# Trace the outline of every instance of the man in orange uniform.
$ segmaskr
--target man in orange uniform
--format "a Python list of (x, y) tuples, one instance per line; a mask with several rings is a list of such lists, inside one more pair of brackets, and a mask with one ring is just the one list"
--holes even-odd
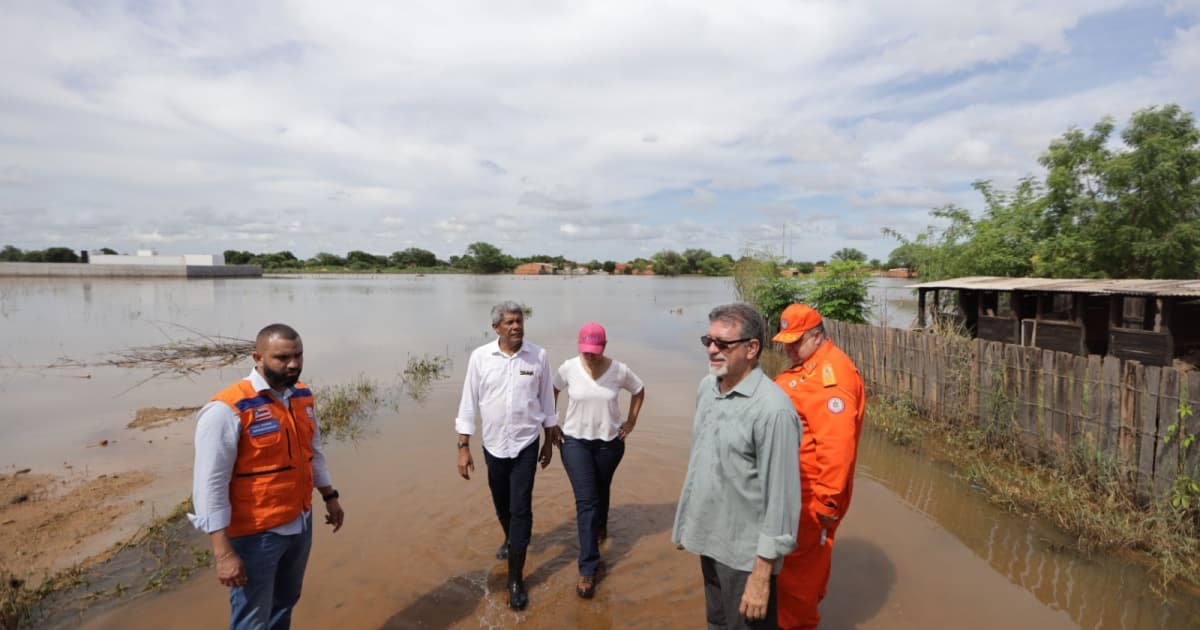
[(826, 337), (821, 315), (805, 304), (792, 304), (783, 311), (779, 333), (772, 340), (783, 343), (792, 366), (778, 375), (774, 381), (791, 398), (802, 421), (802, 438), (799, 452), (802, 505), (796, 549), (787, 556), (778, 579), (778, 623), (781, 630), (817, 628), (820, 619), (818, 606), (825, 594), (831, 563), (831, 553), (837, 528), (850, 504), (857, 450), (865, 407), (865, 393), (861, 376), (852, 361)]

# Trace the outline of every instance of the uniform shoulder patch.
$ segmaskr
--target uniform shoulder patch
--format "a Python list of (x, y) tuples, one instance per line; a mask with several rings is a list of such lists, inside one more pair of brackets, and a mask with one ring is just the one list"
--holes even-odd
[(827, 409), (833, 413), (841, 413), (845, 408), (845, 403), (842, 398), (835, 396), (828, 399), (827, 404)]
[(823, 385), (825, 387), (829, 387), (837, 385), (837, 379), (832, 363), (826, 362), (822, 364), (821, 370)]

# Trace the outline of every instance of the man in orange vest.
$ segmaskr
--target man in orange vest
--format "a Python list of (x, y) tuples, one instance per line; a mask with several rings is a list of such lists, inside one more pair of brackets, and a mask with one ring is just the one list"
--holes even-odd
[(303, 346), (298, 332), (284, 324), (272, 324), (259, 331), (252, 356), (256, 365), (248, 376), (218, 393), (197, 415), (193, 488), (194, 514), (187, 514), (194, 526), (210, 535), (218, 581), (230, 589), (231, 629), (287, 629), (299, 597), (312, 539), (312, 494), (315, 486), (320, 492), (326, 509), (325, 521), (337, 533), (345, 518), (324, 459), (311, 390), (298, 380), (303, 366)]
[(792, 399), (804, 427), (799, 451), (802, 506), (796, 549), (787, 556), (778, 578), (778, 623), (781, 630), (817, 628), (819, 621), (818, 605), (824, 596), (830, 572), (831, 554), (836, 532), (850, 505), (857, 450), (865, 407), (865, 393), (861, 376), (852, 361), (826, 337), (821, 314), (805, 304), (791, 304), (781, 314), (780, 331), (772, 340), (784, 344), (792, 366), (778, 375), (774, 381)]

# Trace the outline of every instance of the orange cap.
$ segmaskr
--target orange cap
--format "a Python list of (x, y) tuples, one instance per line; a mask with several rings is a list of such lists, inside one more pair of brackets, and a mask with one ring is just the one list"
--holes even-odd
[(815, 310), (806, 304), (792, 304), (785, 308), (781, 315), (780, 326), (780, 332), (773, 337), (772, 341), (784, 343), (792, 343), (800, 339), (804, 333), (822, 323), (821, 315)]

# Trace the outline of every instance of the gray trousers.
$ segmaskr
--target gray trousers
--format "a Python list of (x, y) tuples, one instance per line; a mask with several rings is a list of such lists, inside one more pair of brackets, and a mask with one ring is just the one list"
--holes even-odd
[(756, 621), (749, 621), (738, 612), (746, 583), (751, 573), (734, 569), (706, 556), (700, 556), (704, 585), (708, 630), (777, 630), (777, 609), (776, 576), (771, 575), (767, 613), (764, 619)]

